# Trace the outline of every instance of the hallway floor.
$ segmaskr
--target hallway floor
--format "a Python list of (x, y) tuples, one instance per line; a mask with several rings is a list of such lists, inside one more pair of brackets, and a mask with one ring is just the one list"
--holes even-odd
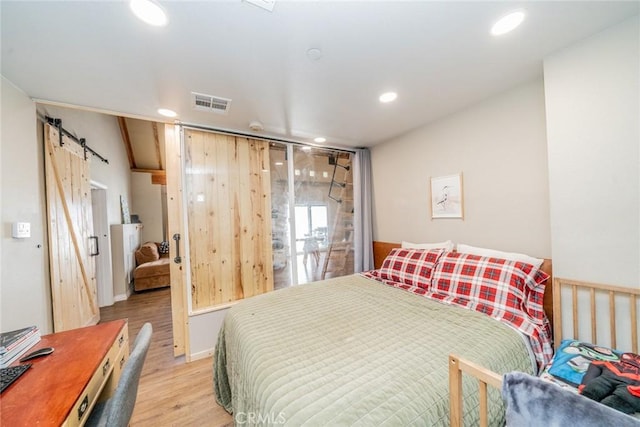
[(183, 357), (174, 358), (170, 300), (170, 288), (156, 290), (133, 294), (127, 301), (116, 302), (113, 306), (100, 308), (101, 322), (128, 317), (129, 337), (131, 347), (139, 330), (145, 322), (151, 322), (153, 327), (153, 336), (141, 376), (136, 404), (130, 425), (144, 427), (187, 426), (227, 427), (233, 425), (232, 416), (216, 403), (213, 388), (213, 374), (211, 357), (186, 364)]

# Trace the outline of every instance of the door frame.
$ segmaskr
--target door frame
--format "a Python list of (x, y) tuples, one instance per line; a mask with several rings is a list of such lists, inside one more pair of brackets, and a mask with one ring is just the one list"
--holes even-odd
[(112, 275), (112, 265), (110, 245), (110, 236), (107, 207), (107, 186), (91, 179), (92, 207), (94, 234), (98, 239), (99, 255), (95, 257), (96, 263), (96, 277), (98, 296), (98, 307), (110, 306), (114, 304), (113, 280)]
[(167, 213), (168, 219), (167, 224), (170, 253), (171, 301), (174, 356), (184, 355), (187, 362), (191, 361), (189, 335), (189, 322), (187, 306), (187, 291), (186, 268), (182, 268), (182, 263), (178, 256), (185, 257), (185, 239), (174, 240), (174, 236), (186, 236), (183, 220), (182, 201), (183, 194), (182, 163), (183, 155), (181, 147), (181, 127), (177, 125), (164, 124), (164, 131), (165, 140)]

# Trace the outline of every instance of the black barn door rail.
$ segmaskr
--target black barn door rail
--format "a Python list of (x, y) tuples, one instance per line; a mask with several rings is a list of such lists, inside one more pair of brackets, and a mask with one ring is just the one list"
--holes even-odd
[(63, 146), (63, 141), (62, 137), (65, 135), (78, 144), (83, 148), (84, 152), (84, 157), (86, 161), (87, 157), (87, 152), (89, 152), (94, 156), (99, 158), (103, 162), (108, 164), (110, 162), (86, 144), (85, 138), (78, 138), (72, 134), (62, 127), (62, 123), (61, 119), (57, 118), (53, 118), (46, 116), (45, 118), (47, 122), (58, 129), (60, 141), (59, 142), (60, 146)]

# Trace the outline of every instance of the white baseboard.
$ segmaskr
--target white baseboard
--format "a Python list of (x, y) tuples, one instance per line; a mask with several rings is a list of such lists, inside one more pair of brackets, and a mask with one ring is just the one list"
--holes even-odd
[(133, 293), (133, 282), (131, 282), (126, 288), (126, 293), (124, 294), (119, 294), (114, 296), (114, 302), (122, 301), (126, 301)]
[(206, 350), (202, 351), (201, 351), (197, 353), (191, 354), (190, 359), (191, 362), (202, 359), (209, 358), (213, 357), (215, 350), (214, 348)]

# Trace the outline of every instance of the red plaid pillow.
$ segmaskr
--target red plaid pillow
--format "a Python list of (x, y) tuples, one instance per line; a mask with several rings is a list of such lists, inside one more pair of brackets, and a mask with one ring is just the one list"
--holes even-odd
[(482, 311), (490, 315), (495, 310), (505, 313), (526, 313), (533, 322), (541, 325), (547, 322), (543, 307), (545, 283), (549, 276), (532, 265), (523, 262), (458, 253), (448, 253), (439, 260), (433, 273), (432, 282), (432, 291), (459, 299), (468, 300), (483, 308)]
[(426, 289), (430, 288), (432, 272), (436, 263), (444, 251), (440, 249), (425, 250), (423, 249), (412, 249), (394, 248), (385, 259), (378, 273), (379, 277), (384, 280), (402, 283)]

